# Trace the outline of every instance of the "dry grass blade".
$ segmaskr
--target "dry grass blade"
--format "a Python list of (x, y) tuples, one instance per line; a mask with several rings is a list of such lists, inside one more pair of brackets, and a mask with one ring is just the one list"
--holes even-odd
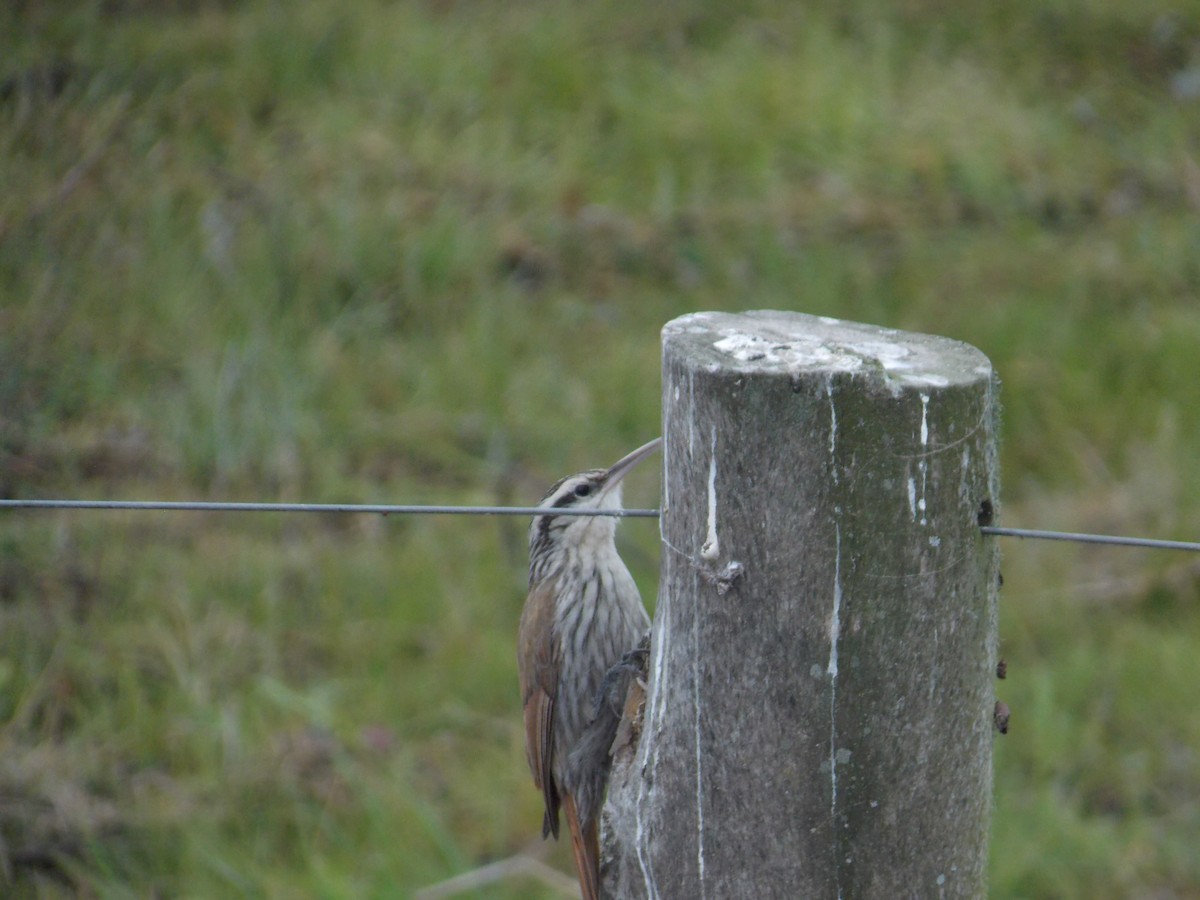
[(415, 900), (436, 900), (461, 894), (496, 882), (518, 878), (531, 878), (567, 897), (579, 897), (578, 882), (546, 864), (527, 855), (521, 854), (481, 867), (419, 890), (415, 894)]

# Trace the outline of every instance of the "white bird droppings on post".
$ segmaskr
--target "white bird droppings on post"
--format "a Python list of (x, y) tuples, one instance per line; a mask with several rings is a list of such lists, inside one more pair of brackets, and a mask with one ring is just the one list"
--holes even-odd
[[(831, 797), (830, 812), (832, 823), (836, 828), (838, 795), (837, 774), (837, 765), (840, 760), (840, 753), (837, 746), (837, 707), (838, 643), (840, 632), (841, 582), (840, 575), (840, 524), (835, 522), (835, 571), (833, 591), (833, 606), (831, 614), (829, 630), (830, 636), (830, 650), (827, 672), (830, 679), (830, 752), (829, 763), (831, 787)], [(840, 870), (836, 874), (838, 885), (837, 896), (841, 899)]]
[[(694, 314), (684, 318), (683, 330), (718, 335), (712, 346), (727, 358), (724, 363), (707, 365), (706, 370), (714, 373), (727, 366), (730, 359), (758, 370), (776, 368), (792, 374), (820, 369), (829, 372), (882, 372), (893, 395), (899, 396), (905, 388), (941, 389), (960, 379), (959, 375), (947, 376), (945, 364), (945, 341), (914, 340), (914, 335), (891, 329), (881, 329), (827, 317), (811, 317), (823, 327), (803, 329), (786, 315), (765, 311), (744, 313), (755, 325), (752, 331), (734, 327), (719, 328), (717, 321), (733, 317), (721, 314)], [(990, 364), (976, 365), (960, 374), (964, 377), (991, 373)], [(966, 354), (973, 348), (962, 345)]]
[(690, 459), (693, 456), (694, 450), (695, 413), (694, 394), (694, 373), (689, 373), (688, 378), (688, 407), (689, 411), (688, 426), (688, 453)]
[[(840, 523), (835, 518), (835, 566), (832, 607), (829, 628), (830, 651), (826, 671), (830, 681), (830, 748), (829, 765), (831, 788), (831, 799), (830, 812), (832, 823), (836, 828), (838, 795), (837, 774), (837, 763), (849, 760), (849, 754), (837, 748), (837, 707), (838, 647), (841, 625), (840, 619), (842, 594), (840, 570), (840, 556), (841, 546)], [(837, 448), (837, 423), (836, 410), (833, 399), (833, 375), (826, 382), (826, 391), (830, 408), (829, 464), (834, 485), (838, 483), (836, 452)], [(839, 900), (841, 896), (840, 871), (836, 874)], [(835, 506), (835, 513), (840, 513), (840, 507)]]
[(829, 659), (826, 670), (835, 685), (838, 672), (838, 640), (840, 633), (840, 613), (841, 593), (840, 570), (840, 525), (835, 525), (835, 544), (836, 548), (835, 567), (835, 577), (833, 589), (833, 603), (829, 627), (830, 645)]
[(697, 861), (699, 886), (702, 900), (705, 896), (704, 815), (703, 792), (703, 772), (701, 742), (701, 694), (699, 632), (700, 616), (694, 612), (693, 617), (693, 639), (696, 645), (693, 652), (693, 702), (695, 778), (697, 829)]
[(715, 349), (738, 362), (764, 367), (779, 366), (790, 372), (801, 372), (816, 369), (832, 372), (854, 372), (866, 369), (882, 370), (888, 378), (894, 392), (898, 394), (902, 387), (942, 388), (950, 385), (947, 377), (937, 372), (938, 360), (928, 354), (922, 346), (905, 341), (898, 331), (896, 341), (879, 336), (892, 333), (873, 331), (868, 335), (859, 326), (824, 317), (821, 323), (831, 326), (841, 326), (839, 334), (814, 334), (794, 331), (768, 336), (731, 329), (719, 329), (720, 338), (712, 344)]
[(928, 471), (928, 462), (924, 455), (927, 451), (929, 438), (928, 413), (929, 395), (922, 393), (920, 397), (922, 405), (922, 412), (920, 430), (920, 441), (922, 449), (922, 457), (917, 464), (921, 475), (921, 493), (916, 507), (921, 512), (920, 525), (926, 525), (928, 520), (926, 514), (926, 495)]
[[(670, 424), (673, 410), (678, 406), (677, 401), (674, 405), (664, 404), (663, 419), (663, 428), (664, 444), (661, 451), (662, 479), (663, 490), (662, 505), (663, 509), (670, 509), (669, 481), (669, 454), (665, 444), (665, 436), (670, 433)], [(661, 514), (659, 520), (659, 531), (660, 539), (664, 538), (665, 534)], [(676, 387), (675, 397), (678, 402), (678, 387)], [(690, 417), (693, 411), (689, 408), (686, 412)]]
[(727, 330), (720, 332), (724, 335), (712, 345), (718, 350), (740, 362), (759, 362), (769, 364), (781, 364), (790, 369), (800, 370), (819, 367), (837, 371), (855, 371), (863, 365), (863, 358), (856, 353), (846, 352), (846, 348), (833, 348), (826, 346), (819, 340), (807, 335), (791, 335), (785, 341), (772, 341), (760, 335)]
[(839, 477), (835, 455), (837, 435), (837, 422), (836, 409), (833, 400), (833, 390), (832, 377), (826, 383), (826, 391), (830, 407), (830, 436), (829, 440), (830, 468), (833, 483), (838, 485)]
[(716, 432), (714, 427), (712, 434), (712, 446), (710, 458), (710, 469), (708, 483), (708, 504), (707, 537), (699, 555), (704, 559), (710, 561), (716, 560), (719, 555), (719, 543), (717, 533), (717, 502), (715, 485), (717, 472), (716, 467)]
[(949, 379), (943, 376), (927, 374), (910, 374), (905, 376), (904, 380), (909, 384), (914, 386), (936, 388), (943, 388), (949, 386)]
[[(668, 666), (671, 633), (669, 629), (657, 629), (652, 641), (653, 655), (653, 677), (645, 719), (650, 729), (657, 733), (661, 733), (666, 704), (663, 700), (667, 690)], [(645, 816), (649, 788), (646, 778), (639, 780), (635, 808), (636, 853), (647, 900), (658, 900), (658, 891), (647, 850)], [(656, 752), (657, 742), (653, 740), (644, 740), (640, 742), (642, 770), (655, 767), (657, 762), (650, 759)]]

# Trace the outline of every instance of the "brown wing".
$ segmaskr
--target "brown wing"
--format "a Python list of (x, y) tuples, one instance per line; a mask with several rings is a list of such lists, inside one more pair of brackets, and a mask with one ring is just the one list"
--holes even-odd
[(553, 743), (556, 695), (560, 665), (558, 643), (554, 636), (555, 583), (552, 577), (535, 586), (528, 595), (520, 621), (518, 648), (519, 674), (524, 716), (526, 756), (536, 787), (542, 791), (545, 804), (543, 836), (551, 834), (558, 838), (560, 797), (553, 775)]

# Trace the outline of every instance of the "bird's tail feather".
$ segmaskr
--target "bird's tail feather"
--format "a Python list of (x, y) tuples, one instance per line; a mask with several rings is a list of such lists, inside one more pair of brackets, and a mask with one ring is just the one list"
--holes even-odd
[(572, 849), (580, 882), (583, 900), (599, 900), (599, 855), (598, 822), (596, 818), (584, 822), (580, 821), (576, 804), (570, 793), (563, 792), (564, 809), (571, 836)]

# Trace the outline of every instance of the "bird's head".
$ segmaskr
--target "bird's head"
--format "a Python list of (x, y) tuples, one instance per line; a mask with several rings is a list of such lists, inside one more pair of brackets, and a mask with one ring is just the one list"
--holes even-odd
[(582, 547), (588, 544), (612, 543), (617, 517), (606, 515), (573, 515), (566, 511), (582, 510), (613, 511), (622, 509), (622, 480), (635, 466), (661, 446), (661, 438), (657, 438), (627, 455), (607, 469), (594, 469), (564, 477), (551, 486), (538, 505), (547, 511), (533, 518), (530, 531), (531, 580), (535, 579), (537, 569), (546, 567), (557, 550), (569, 547)]

